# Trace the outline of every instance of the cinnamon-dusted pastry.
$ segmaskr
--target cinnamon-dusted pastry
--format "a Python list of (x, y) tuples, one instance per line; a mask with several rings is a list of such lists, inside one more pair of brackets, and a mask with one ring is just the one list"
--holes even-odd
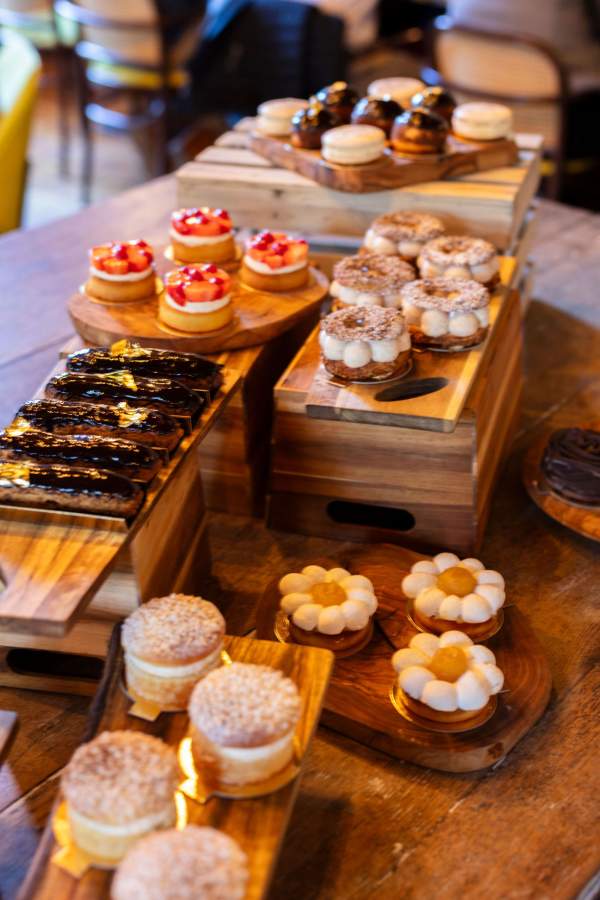
[(403, 286), (415, 278), (414, 268), (408, 263), (398, 258), (374, 253), (366, 253), (344, 258), (336, 263), (333, 270), (334, 279), (330, 286), (330, 294), (335, 299), (334, 308), (342, 308), (348, 306), (384, 306), (397, 308), (401, 306), (401, 298), (400, 293)]
[(0, 460), (18, 462), (59, 463), (77, 467), (94, 467), (110, 470), (136, 481), (149, 482), (157, 473), (163, 464), (159, 455), (151, 448), (123, 438), (114, 438), (92, 435), (61, 435), (28, 428), (23, 429), (17, 425), (0, 432)]
[(440, 276), (451, 279), (471, 279), (491, 287), (499, 281), (499, 260), (496, 249), (490, 242), (483, 239), (466, 236), (450, 235), (440, 237), (430, 241), (423, 248), (417, 260), (420, 274), (424, 278), (436, 278)]
[(359, 99), (357, 92), (353, 89), (344, 81), (337, 81), (323, 88), (316, 92), (314, 99), (321, 103), (334, 114), (342, 124), (350, 122), (352, 111)]
[(570, 503), (595, 507), (600, 505), (600, 432), (589, 429), (577, 428), (566, 428), (555, 431), (550, 437), (543, 456), (541, 466), (545, 480), (551, 490)]
[(118, 862), (141, 837), (153, 831), (172, 827), (177, 819), (174, 795), (178, 782), (178, 767), (175, 752), (157, 738), (137, 732), (123, 730), (103, 733), (78, 748), (62, 774), (61, 787), (67, 806), (67, 813), (73, 841), (77, 846), (109, 864)]
[(225, 623), (223, 617), (215, 605), (201, 598), (180, 594), (152, 599), (139, 607), (124, 621), (121, 640), (125, 651), (126, 680), (129, 689), (135, 696), (155, 702), (165, 711), (186, 710), (193, 686), (211, 670), (220, 665)]
[(444, 152), (448, 130), (448, 126), (445, 120), (440, 116), (423, 108), (412, 108), (396, 118), (391, 133), (391, 143), (394, 150), (401, 155), (440, 154)]
[(58, 434), (89, 434), (101, 436), (129, 438), (147, 446), (173, 451), (185, 433), (177, 421), (167, 414), (145, 407), (130, 406), (126, 403), (120, 403), (115, 406), (100, 404), (72, 402), (65, 403), (59, 400), (44, 399), (25, 403), (18, 411), (11, 427), (24, 429), (28, 426)]
[(329, 130), (343, 124), (342, 120), (331, 110), (327, 108), (320, 102), (313, 100), (307, 109), (299, 111), (292, 119), (292, 132), (290, 140), (292, 145), (299, 148), (317, 150), (321, 148), (322, 135)]
[(0, 503), (10, 505), (49, 509), (58, 509), (127, 518), (131, 518), (139, 509), (144, 497), (142, 489), (127, 478), (116, 473), (91, 467), (73, 467), (66, 465), (52, 464), (0, 462)]
[(206, 391), (214, 395), (222, 383), (221, 365), (197, 354), (167, 349), (158, 349), (143, 347), (127, 340), (122, 340), (106, 348), (88, 348), (71, 353), (66, 360), (67, 371), (99, 374), (103, 374), (126, 370), (137, 376), (148, 378), (167, 378), (176, 380), (193, 391)]
[(411, 106), (427, 109), (439, 115), (450, 125), (452, 121), (452, 116), (456, 106), (456, 102), (451, 93), (441, 86), (430, 86), (425, 87), (411, 98)]
[(451, 350), (460, 350), (479, 344), (486, 336), (489, 325), (489, 308), (490, 296), (488, 290), (476, 281), (444, 277), (416, 280), (404, 286), (401, 293), (403, 310), (414, 346), (418, 346)]
[(297, 643), (325, 648), (344, 656), (349, 655), (363, 648), (370, 638), (372, 631), (372, 618), (378, 605), (372, 582), (363, 575), (352, 575), (345, 569), (338, 567), (329, 570), (317, 565), (305, 566), (300, 573), (288, 573), (278, 582), (281, 595), (280, 607), (289, 618), (291, 640)]
[(147, 299), (156, 294), (156, 277), (153, 252), (150, 246), (143, 240), (122, 242), (111, 242), (93, 247), (89, 252), (90, 260), (89, 276), (85, 286), (86, 293), (93, 298), (110, 302), (123, 302)]
[(378, 307), (354, 307), (345, 308), (332, 313), (322, 320), (319, 338), (324, 366), (334, 376), (351, 381), (376, 381), (393, 377), (405, 373), (410, 359), (411, 343), (402, 313), (397, 309)]
[(452, 129), (457, 136), (468, 140), (483, 141), (496, 140), (509, 137), (513, 127), (513, 118), (511, 109), (501, 104), (486, 102), (472, 102), (462, 104), (455, 109), (452, 118)]
[(147, 406), (170, 415), (195, 416), (204, 406), (203, 399), (178, 382), (164, 378), (140, 378), (126, 371), (119, 371), (107, 374), (65, 372), (52, 378), (45, 387), (46, 397), (67, 400), (79, 400), (112, 405), (124, 402), (141, 407)]
[(499, 693), (503, 687), (504, 675), (497, 665), (494, 653), (485, 646), (474, 644), (469, 637), (459, 631), (448, 631), (439, 636), (423, 633), (414, 636), (407, 647), (396, 651), (392, 658), (392, 664), (398, 675), (397, 685), (406, 706), (410, 711), (426, 720), (437, 723), (469, 723), (486, 707), (491, 697)]
[(262, 781), (284, 769), (292, 759), (294, 734), (300, 716), (301, 700), (294, 682), (279, 671), (266, 666), (235, 662), (212, 671), (195, 686), (189, 705), (193, 753), (198, 765), (212, 768), (219, 781), (226, 784), (247, 784)]
[(399, 211), (382, 215), (375, 219), (365, 234), (364, 243), (365, 248), (371, 252), (386, 255), (399, 256), (407, 262), (414, 263), (426, 243), (444, 234), (445, 228), (443, 224), (437, 217), (424, 213), (409, 211)]
[(364, 97), (355, 106), (352, 113), (351, 120), (353, 124), (365, 124), (377, 127), (384, 131), (387, 137), (389, 138), (394, 119), (402, 113), (402, 107), (393, 99), (389, 97), (384, 98), (368, 97)]
[(190, 825), (181, 830), (170, 829), (143, 837), (119, 865), (111, 886), (111, 900), (244, 900), (248, 878), (248, 863), (246, 855), (231, 837), (211, 827)]

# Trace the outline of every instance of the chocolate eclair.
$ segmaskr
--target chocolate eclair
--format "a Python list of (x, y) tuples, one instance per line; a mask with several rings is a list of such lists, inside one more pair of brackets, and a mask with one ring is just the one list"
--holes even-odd
[(144, 496), (141, 487), (122, 475), (92, 467), (78, 468), (58, 464), (18, 463), (0, 462), (0, 504), (50, 509), (57, 509), (130, 518), (138, 511)]
[(565, 428), (554, 432), (550, 437), (542, 459), (541, 467), (546, 481), (551, 490), (569, 502), (585, 506), (600, 506), (600, 432), (589, 429), (575, 428)]
[(33, 429), (22, 429), (18, 426), (0, 431), (0, 461), (50, 463), (66, 464), (78, 467), (87, 467), (92, 466), (117, 472), (135, 481), (147, 483), (156, 475), (162, 464), (161, 458), (154, 450), (130, 440), (119, 438), (100, 437), (95, 435), (59, 435)]
[(140, 378), (126, 371), (120, 371), (104, 374), (66, 372), (52, 378), (45, 387), (45, 395), (50, 398), (60, 398), (64, 400), (80, 400), (111, 405), (123, 402), (133, 404), (138, 407), (150, 407), (174, 416), (195, 416), (205, 405), (203, 399), (178, 382), (163, 378)]
[(144, 445), (169, 451), (174, 450), (183, 436), (183, 430), (176, 420), (164, 413), (144, 407), (136, 407), (123, 403), (112, 406), (81, 402), (66, 402), (46, 399), (25, 403), (18, 411), (11, 427), (25, 429), (29, 426), (56, 434), (90, 434), (99, 436), (128, 438)]
[(222, 384), (221, 365), (196, 354), (165, 349), (146, 348), (124, 339), (108, 348), (88, 348), (77, 351), (69, 355), (66, 362), (67, 371), (82, 373), (105, 374), (126, 370), (134, 375), (145, 378), (167, 378), (176, 380), (193, 391), (208, 392), (212, 398)]

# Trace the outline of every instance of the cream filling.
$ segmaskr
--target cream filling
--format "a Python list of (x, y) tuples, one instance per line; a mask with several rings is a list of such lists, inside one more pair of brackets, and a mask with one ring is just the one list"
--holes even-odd
[(186, 301), (184, 306), (179, 305), (166, 291), (164, 295), (166, 303), (174, 309), (186, 313), (208, 313), (223, 308), (231, 301), (230, 294), (225, 295), (222, 299), (211, 301), (194, 302)]
[(399, 254), (406, 258), (416, 258), (422, 250), (423, 244), (415, 240), (404, 239), (396, 243), (390, 239), (376, 234), (373, 229), (369, 229), (366, 233), (365, 238), (365, 246), (374, 252), (384, 255), (394, 255)]
[(131, 653), (125, 655), (126, 664), (130, 662), (137, 668), (142, 671), (158, 677), (167, 678), (184, 678), (200, 674), (215, 667), (220, 658), (221, 651), (221, 647), (219, 647), (208, 655), (200, 660), (187, 664), (166, 666), (149, 662)]
[(498, 271), (499, 267), (498, 259), (495, 257), (485, 263), (471, 266), (467, 265), (456, 265), (451, 262), (445, 265), (437, 264), (427, 259), (419, 260), (419, 267), (421, 276), (427, 278), (433, 278), (442, 276), (447, 278), (470, 279), (483, 283), (490, 281)]
[(400, 293), (396, 294), (383, 296), (376, 293), (366, 292), (362, 292), (350, 287), (343, 285), (336, 281), (332, 281), (330, 287), (330, 295), (337, 298), (342, 302), (349, 305), (366, 306), (382, 306), (396, 308), (401, 308), (402, 302)]
[(249, 763), (263, 761), (280, 752), (286, 748), (293, 741), (294, 731), (291, 731), (276, 741), (264, 745), (253, 747), (233, 747), (217, 745), (219, 756), (224, 759), (239, 762), (245, 762)]
[(440, 337), (447, 334), (459, 337), (468, 337), (475, 333), (480, 327), (486, 327), (489, 323), (489, 306), (476, 309), (447, 312), (439, 309), (422, 309), (416, 306), (405, 304), (403, 311), (408, 324), (414, 326), (430, 337)]
[(108, 273), (93, 266), (90, 266), (90, 274), (95, 277), (108, 281), (119, 282), (136, 282), (145, 279), (153, 270), (153, 265), (151, 264), (141, 272), (129, 272), (121, 275)]
[(359, 368), (373, 361), (382, 363), (393, 362), (401, 352), (409, 350), (411, 345), (409, 333), (404, 333), (398, 338), (376, 341), (343, 341), (322, 331), (319, 338), (324, 357), (333, 361), (342, 361), (350, 368)]
[(192, 247), (206, 245), (215, 245), (231, 238), (231, 230), (224, 234), (213, 236), (183, 235), (171, 227), (169, 232), (171, 239), (180, 243), (186, 246)]
[(291, 133), (292, 129), (292, 119), (296, 112), (288, 114), (272, 115), (267, 115), (263, 114), (258, 117), (258, 124), (259, 130), (267, 134), (275, 136), (285, 136)]
[(172, 809), (164, 810), (154, 814), (139, 818), (132, 822), (120, 825), (103, 823), (75, 811), (71, 804), (67, 804), (68, 817), (77, 827), (78, 823), (83, 827), (95, 830), (103, 834), (119, 837), (126, 837), (145, 833), (154, 830), (162, 825), (173, 823), (176, 818), (176, 809), (173, 801)]
[(269, 275), (276, 275), (285, 274), (301, 270), (307, 266), (307, 260), (302, 261), (288, 266), (284, 266), (277, 269), (273, 269), (266, 264), (253, 258), (248, 254), (245, 254), (243, 259), (245, 265), (252, 270), (260, 274)]

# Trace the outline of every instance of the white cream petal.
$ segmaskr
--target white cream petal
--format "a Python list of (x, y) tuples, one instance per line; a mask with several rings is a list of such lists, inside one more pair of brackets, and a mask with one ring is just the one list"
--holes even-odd
[(436, 587), (431, 587), (425, 589), (419, 593), (415, 600), (415, 608), (424, 615), (429, 616), (434, 616), (438, 615), (439, 608), (446, 596), (443, 591)]
[(461, 598), (455, 595), (449, 595), (444, 598), (439, 607), (438, 616), (443, 619), (456, 622), (460, 620), (462, 607)]
[(484, 707), (489, 698), (489, 687), (487, 681), (475, 671), (470, 669), (466, 672), (456, 681), (455, 686), (458, 705), (461, 710), (478, 710)]
[(320, 566), (316, 565), (309, 565), (302, 569), (302, 574), (306, 576), (311, 582), (311, 586), (317, 583), (324, 581), (327, 570)]
[(456, 710), (458, 706), (457, 699), (457, 693), (455, 685), (445, 681), (435, 679), (425, 684), (421, 697), (421, 701), (433, 709), (440, 711), (446, 711), (451, 712)]
[(311, 604), (313, 599), (311, 595), (307, 593), (295, 592), (286, 595), (281, 599), (280, 604), (281, 607), (284, 612), (289, 615), (295, 611), (296, 609), (305, 604)]
[(462, 646), (466, 647), (472, 645), (472, 642), (468, 635), (458, 630), (452, 630), (443, 633), (439, 639), (439, 647), (457, 646)]
[(449, 552), (442, 552), (433, 557), (433, 561), (436, 565), (437, 571), (441, 573), (447, 569), (458, 565), (460, 561), (458, 557), (454, 554)]
[(410, 666), (422, 666), (426, 667), (431, 657), (417, 648), (410, 647), (406, 647), (395, 652), (392, 658), (392, 664), (395, 670), (399, 672)]
[(407, 597), (414, 598), (423, 590), (434, 585), (436, 581), (436, 576), (429, 573), (411, 573), (404, 578), (402, 582), (402, 590)]
[(486, 682), (489, 688), (490, 694), (496, 694), (502, 689), (504, 682), (504, 675), (501, 669), (494, 664), (490, 663), (476, 664), (473, 668)]
[(488, 602), (494, 613), (496, 613), (503, 604), (505, 599), (505, 593), (498, 585), (492, 584), (478, 584), (475, 593), (483, 598)]
[(318, 629), (321, 633), (334, 635), (343, 632), (345, 625), (345, 620), (343, 615), (339, 606), (329, 606), (321, 609), (318, 620)]
[(351, 575), (339, 582), (340, 584), (347, 592), (355, 588), (364, 589), (370, 592), (375, 591), (372, 582), (366, 577), (362, 575)]
[(410, 640), (409, 645), (410, 648), (417, 649), (423, 653), (429, 658), (431, 658), (437, 650), (440, 645), (440, 639), (438, 636), (428, 633), (418, 633)]
[(363, 603), (369, 611), (369, 615), (371, 615), (376, 611), (378, 604), (377, 599), (373, 592), (357, 588), (347, 592), (347, 600), (357, 601)]
[(325, 582), (334, 582), (338, 583), (350, 576), (350, 574), (345, 568), (336, 567), (327, 571), (325, 578)]
[(495, 664), (495, 655), (489, 648), (484, 645), (479, 644), (475, 644), (467, 650), (468, 656), (475, 664), (483, 664), (490, 663)]
[(301, 606), (293, 612), (292, 620), (297, 626), (311, 632), (317, 627), (319, 616), (322, 610), (321, 604), (308, 603)]
[(352, 631), (364, 628), (369, 623), (370, 613), (367, 607), (362, 603), (358, 601), (349, 599), (340, 604), (340, 609), (345, 621), (345, 627)]
[(478, 594), (468, 594), (462, 600), (462, 614), (463, 622), (475, 624), (482, 622), (487, 622), (494, 614), (491, 606), (484, 597), (479, 597)]
[(430, 682), (434, 680), (434, 675), (427, 668), (418, 665), (411, 666), (401, 671), (399, 675), (398, 682), (407, 695), (414, 699), (419, 700), (426, 685)]
[(485, 569), (478, 572), (475, 576), (478, 584), (495, 584), (504, 589), (505, 587), (505, 582), (503, 577), (498, 571)]
[(474, 573), (480, 571), (484, 569), (484, 565), (480, 560), (473, 558), (467, 558), (460, 561), (460, 566), (464, 567), (468, 569)]
[(293, 593), (305, 593), (309, 591), (311, 586), (312, 586), (310, 581), (306, 576), (299, 573), (289, 573), (282, 577), (282, 578), (279, 582), (279, 589), (282, 595)]
[(414, 564), (411, 568), (411, 573), (427, 573), (437, 575), (438, 571), (433, 561), (429, 560), (420, 560)]

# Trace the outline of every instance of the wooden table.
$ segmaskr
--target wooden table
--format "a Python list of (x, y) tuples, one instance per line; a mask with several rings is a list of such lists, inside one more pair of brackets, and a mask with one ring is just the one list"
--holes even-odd
[[(533, 256), (538, 266), (537, 289), (526, 320), (527, 379), (522, 421), (515, 447), (498, 487), (482, 555), (488, 565), (504, 573), (512, 596), (535, 627), (550, 660), (554, 682), (552, 701), (542, 721), (495, 770), (471, 776), (452, 776), (403, 764), (321, 728), (313, 745), (272, 890), (272, 898), (417, 899), (591, 898), (600, 887), (600, 855), (597, 818), (600, 674), (593, 664), (598, 644), (600, 594), (597, 547), (544, 517), (528, 500), (519, 480), (522, 451), (541, 428), (589, 419), (600, 407), (598, 319), (600, 216), (544, 202)], [(0, 240), (0, 304), (2, 311), (0, 346), (0, 420), (5, 421), (34, 391), (70, 333), (64, 302), (84, 274), (86, 249), (90, 244), (117, 237), (162, 238), (174, 197), (174, 182), (167, 177), (53, 225)], [(20, 730), (0, 774), (0, 894), (6, 900), (15, 897), (55, 793), (59, 773), (85, 732), (86, 699), (0, 689), (0, 708), (18, 711)], [(259, 522), (217, 514), (210, 525), (215, 570), (203, 593), (221, 604), (233, 633), (250, 629), (257, 595), (274, 574), (337, 552), (335, 542), (267, 531)]]

